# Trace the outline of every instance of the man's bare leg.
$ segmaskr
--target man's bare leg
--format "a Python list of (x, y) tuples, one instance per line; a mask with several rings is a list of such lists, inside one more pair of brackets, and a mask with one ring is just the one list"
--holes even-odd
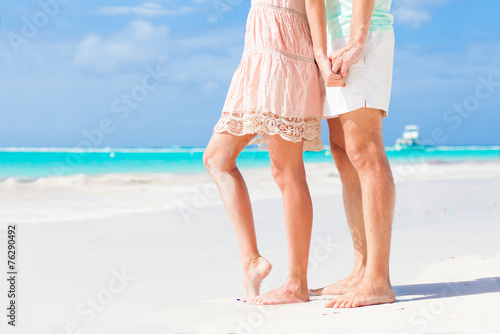
[(395, 189), (391, 169), (385, 151), (382, 135), (382, 111), (367, 108), (363, 108), (340, 116), (340, 121), (344, 131), (346, 153), (358, 173), (362, 191), (363, 215), (366, 235), (367, 257), (365, 275), (359, 284), (341, 296), (328, 303), (326, 307), (347, 308), (395, 302), (395, 295), (390, 282), (389, 273), (389, 265), (391, 234), (395, 202)]
[(281, 191), (283, 196), (285, 216), (285, 222), (288, 248), (289, 264), (287, 281), (283, 287), (249, 300), (249, 303), (255, 305), (296, 303), (309, 301), (309, 295), (307, 281), (307, 270), (313, 217), (312, 204), (303, 163), (303, 144), (290, 142), (283, 139), (278, 135), (266, 136), (266, 141), (269, 151), (273, 176)]
[(333, 118), (328, 121), (330, 136), (330, 143), (331, 151), (341, 179), (343, 187), (343, 195), (344, 207), (348, 224), (352, 238), (354, 250), (354, 265), (351, 274), (347, 277), (339, 281), (320, 289), (310, 290), (311, 296), (328, 295), (341, 295), (345, 293), (361, 282), (364, 276), (366, 265), (367, 254), (366, 247), (366, 237), (363, 216), (362, 197), (361, 186), (358, 173), (348, 156), (345, 150), (344, 132), (339, 118)]
[(218, 188), (225, 207), (233, 224), (239, 244), (244, 283), (247, 293), (247, 298), (259, 295), (261, 282), (268, 275), (271, 270), (271, 265), (266, 259), (262, 257), (258, 251), (252, 209), (248, 191), (244, 180), (236, 165), (236, 159), (245, 146), (250, 142), (254, 135), (236, 136), (226, 133), (221, 134), (214, 132), (212, 137), (205, 151), (203, 158), (205, 166), (212, 177)]

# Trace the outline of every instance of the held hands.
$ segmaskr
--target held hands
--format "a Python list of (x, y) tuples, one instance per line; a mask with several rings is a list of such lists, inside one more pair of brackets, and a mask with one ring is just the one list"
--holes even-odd
[(318, 58), (317, 63), (320, 70), (323, 78), (327, 87), (345, 87), (345, 84), (343, 76), (339, 74), (332, 71), (332, 63), (328, 57), (325, 55)]
[(332, 64), (332, 73), (339, 73), (342, 77), (346, 77), (349, 67), (359, 61), (361, 57), (364, 53), (364, 46), (360, 44), (354, 44), (348, 43), (345, 47), (338, 49), (334, 51), (329, 54), (329, 58)]
[(345, 87), (346, 85), (344, 80), (347, 75), (349, 67), (357, 62), (364, 53), (364, 47), (361, 45), (357, 45), (349, 43), (344, 47), (330, 53), (328, 57), (324, 56), (318, 58), (317, 62), (327, 87)]

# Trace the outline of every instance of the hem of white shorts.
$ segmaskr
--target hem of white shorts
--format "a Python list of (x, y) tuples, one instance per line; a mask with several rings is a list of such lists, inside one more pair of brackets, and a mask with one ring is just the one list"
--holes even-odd
[[(388, 111), (389, 108), (376, 106), (370, 104), (366, 104), (366, 105), (367, 106), (363, 105), (358, 108), (355, 108), (343, 111), (339, 113), (332, 114), (325, 116), (321, 118), (327, 120), (333, 118), (337, 118), (341, 115), (361, 109), (368, 108), (368, 109), (381, 110), (383, 111), (383, 118), (389, 117), (388, 116), (389, 112)], [(325, 104), (327, 103), (325, 100)]]

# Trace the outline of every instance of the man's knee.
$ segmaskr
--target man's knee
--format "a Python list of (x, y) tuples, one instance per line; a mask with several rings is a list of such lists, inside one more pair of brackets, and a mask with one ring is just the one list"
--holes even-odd
[(385, 152), (384, 148), (372, 142), (366, 142), (357, 139), (353, 139), (346, 143), (346, 153), (349, 159), (358, 171), (368, 167), (369, 168), (375, 168), (383, 164)]
[(330, 150), (332, 154), (333, 159), (336, 161), (346, 157), (346, 153), (345, 149), (340, 146), (339, 146), (331, 137), (329, 142), (330, 144)]
[(351, 161), (345, 149), (332, 140), (330, 140), (330, 149), (336, 166), (340, 174), (344, 174), (353, 172), (355, 170)]

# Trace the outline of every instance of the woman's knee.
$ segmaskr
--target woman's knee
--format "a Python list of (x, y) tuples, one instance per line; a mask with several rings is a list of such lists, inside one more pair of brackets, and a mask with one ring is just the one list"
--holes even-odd
[(212, 174), (215, 172), (229, 172), (236, 169), (236, 159), (229, 158), (220, 152), (215, 151), (207, 148), (203, 155), (203, 162), (205, 167), (210, 174)]
[(203, 155), (203, 163), (208, 172), (209, 171), (213, 168), (214, 163), (213, 158), (214, 160), (214, 155), (211, 150), (210, 151), (208, 147), (204, 152)]
[(275, 164), (272, 164), (271, 166), (271, 170), (273, 178), (280, 189), (282, 189), (284, 186), (285, 182), (285, 178), (284, 171), (282, 167)]
[(280, 189), (283, 190), (285, 189), (287, 185), (293, 184), (304, 183), (306, 182), (306, 175), (303, 166), (282, 166), (272, 165), (271, 169), (273, 178)]

